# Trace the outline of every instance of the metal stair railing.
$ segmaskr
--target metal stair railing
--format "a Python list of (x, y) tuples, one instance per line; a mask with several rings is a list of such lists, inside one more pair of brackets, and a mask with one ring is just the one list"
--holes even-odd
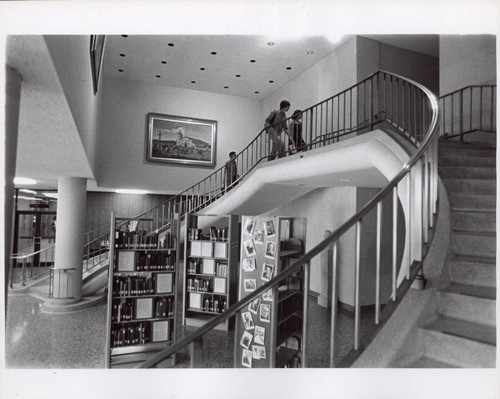
[(445, 139), (449, 139), (459, 137), (462, 142), (465, 135), (479, 131), (489, 133), (496, 133), (496, 85), (470, 85), (439, 97), (440, 117), (440, 135)]
[[(237, 315), (239, 311), (266, 291), (277, 286), (287, 278), (303, 269), (304, 276), (302, 336), (304, 344), (301, 355), (301, 367), (307, 367), (308, 305), (310, 261), (329, 247), (333, 247), (333, 261), (330, 348), (330, 367), (338, 365), (335, 358), (338, 305), (338, 270), (340, 266), (338, 252), (339, 240), (351, 229), (355, 230), (355, 257), (354, 329), (350, 357), (339, 364), (346, 366), (360, 353), (366, 343), (390, 316), (416, 276), (422, 277), (424, 260), (432, 235), (434, 216), (437, 211), (437, 126), (439, 111), (437, 99), (427, 88), (413, 81), (391, 73), (380, 71), (371, 75), (359, 84), (369, 84), (369, 89), (358, 101), (368, 106), (370, 117), (361, 116), (363, 120), (370, 120), (369, 128), (382, 121), (390, 124), (415, 147), (415, 152), (388, 184), (360, 210), (316, 246), (268, 282), (236, 303), (201, 327), (140, 364), (139, 368), (151, 368), (187, 346), (200, 347), (204, 335), (226, 320)], [(362, 245), (361, 234), (364, 219), (372, 212), (376, 212), (376, 253), (373, 262), (375, 270), (375, 303), (374, 332), (361, 337), (360, 326), (360, 295), (361, 287), (360, 270)], [(386, 303), (382, 305), (381, 290), (381, 244), (384, 239), (392, 240), (392, 269), (390, 279), (392, 289)], [(397, 208), (398, 201), (407, 206), (405, 225), (406, 229), (405, 238), (406, 249), (404, 259), (398, 259), (397, 252), (399, 222)], [(383, 199), (393, 199), (393, 227), (388, 238), (382, 235)], [(383, 119), (375, 122), (372, 115), (385, 115)]]

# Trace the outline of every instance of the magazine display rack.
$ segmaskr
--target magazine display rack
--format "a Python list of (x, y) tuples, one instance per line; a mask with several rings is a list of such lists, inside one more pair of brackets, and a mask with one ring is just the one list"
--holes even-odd
[[(303, 277), (301, 272), (289, 277), (277, 287), (264, 293), (242, 310), (236, 318), (235, 346), (234, 363), (235, 367), (262, 368), (298, 367), (300, 363), (301, 348), (303, 290)], [(266, 216), (243, 216), (242, 221), (239, 291), (240, 300), (269, 281), (290, 264), (292, 260), (304, 254), (306, 218)]]
[[(129, 219), (120, 219), (111, 214), (111, 231), (116, 231), (110, 240), (106, 352), (106, 368), (123, 368), (132, 367), (150, 357), (152, 353), (163, 349), (176, 341), (177, 290), (178, 268), (179, 223), (177, 219), (135, 219), (118, 228), (119, 224)], [(166, 363), (173, 365), (176, 357), (171, 357)]]

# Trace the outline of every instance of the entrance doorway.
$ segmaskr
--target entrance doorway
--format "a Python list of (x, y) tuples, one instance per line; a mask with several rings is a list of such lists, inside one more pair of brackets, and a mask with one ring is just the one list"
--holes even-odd
[[(30, 254), (35, 253), (46, 248), (54, 245), (55, 241), (55, 228), (52, 222), (53, 218), (57, 215), (55, 211), (16, 211), (15, 228), (14, 254)], [(54, 265), (54, 250), (41, 254), (39, 253), (30, 258), (30, 267), (49, 267)], [(17, 262), (15, 266), (21, 266), (21, 262)]]

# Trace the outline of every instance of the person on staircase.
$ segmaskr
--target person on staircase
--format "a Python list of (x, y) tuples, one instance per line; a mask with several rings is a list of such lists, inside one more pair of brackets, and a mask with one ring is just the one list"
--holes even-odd
[(229, 160), (226, 162), (224, 170), (224, 177), (225, 187), (223, 191), (227, 190), (228, 192), (232, 188), (237, 184), (237, 179), (239, 178), (238, 173), (236, 159), (236, 152), (232, 151), (229, 154)]
[(268, 160), (279, 158), (284, 156), (285, 146), (281, 139), (281, 133), (285, 132), (289, 137), (293, 145), (293, 139), (289, 131), (286, 120), (287, 119), (286, 114), (290, 107), (290, 102), (286, 100), (281, 100), (279, 110), (273, 110), (265, 120), (265, 129), (272, 143), (271, 153)]
[(295, 110), (292, 115), (291, 118), (290, 128), (295, 146), (297, 152), (304, 151), (306, 150), (306, 144), (302, 136), (302, 110)]

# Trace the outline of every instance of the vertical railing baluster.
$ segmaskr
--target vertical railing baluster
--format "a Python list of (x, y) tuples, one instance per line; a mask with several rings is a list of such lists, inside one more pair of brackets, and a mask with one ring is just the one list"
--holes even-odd
[(377, 205), (377, 210), (376, 233), (376, 277), (375, 310), (375, 322), (378, 326), (380, 318), (380, 277), (381, 255), (381, 242), (382, 220), (382, 211), (383, 213), (382, 204), (381, 200)]
[(483, 120), (482, 116), (483, 108), (483, 86), (480, 86), (480, 97), (479, 116), (480, 119), (479, 124), (479, 130), (483, 131)]
[(338, 297), (337, 290), (337, 241), (335, 241), (333, 245), (332, 256), (332, 273), (331, 282), (332, 286), (331, 297), (331, 326), (330, 349), (330, 366), (331, 368), (335, 367), (335, 340), (337, 320), (337, 295)]
[(308, 338), (309, 302), (310, 280), (310, 264), (306, 262), (303, 266), (304, 278), (303, 286), (304, 288), (303, 293), (303, 297), (302, 334), (302, 341), (301, 345), (302, 349), (302, 357), (301, 361), (302, 365), (302, 369), (307, 367), (307, 342)]
[(358, 350), (359, 346), (360, 312), (360, 257), (361, 235), (361, 220), (356, 222), (356, 243), (355, 252), (356, 250), (355, 259), (355, 294), (354, 303), (355, 307), (354, 334), (354, 350)]
[(397, 245), (398, 239), (397, 241), (398, 213), (398, 190), (396, 185), (393, 189), (393, 237), (392, 260), (392, 297), (393, 301), (397, 301), (396, 294), (396, 281), (397, 275), (396, 277), (397, 269)]
[(463, 90), (462, 88), (459, 92), (459, 97), (460, 119), (460, 132), (462, 135), (463, 138), (464, 129), (463, 124)]
[(414, 213), (412, 207), (412, 195), (413, 197), (412, 182), (411, 176), (413, 171), (411, 169), (407, 174), (407, 198), (408, 214), (406, 232), (407, 241), (406, 241), (408, 249), (407, 253), (406, 276), (407, 279), (410, 279), (410, 266), (412, 262), (412, 228), (413, 224), (412, 221)]

